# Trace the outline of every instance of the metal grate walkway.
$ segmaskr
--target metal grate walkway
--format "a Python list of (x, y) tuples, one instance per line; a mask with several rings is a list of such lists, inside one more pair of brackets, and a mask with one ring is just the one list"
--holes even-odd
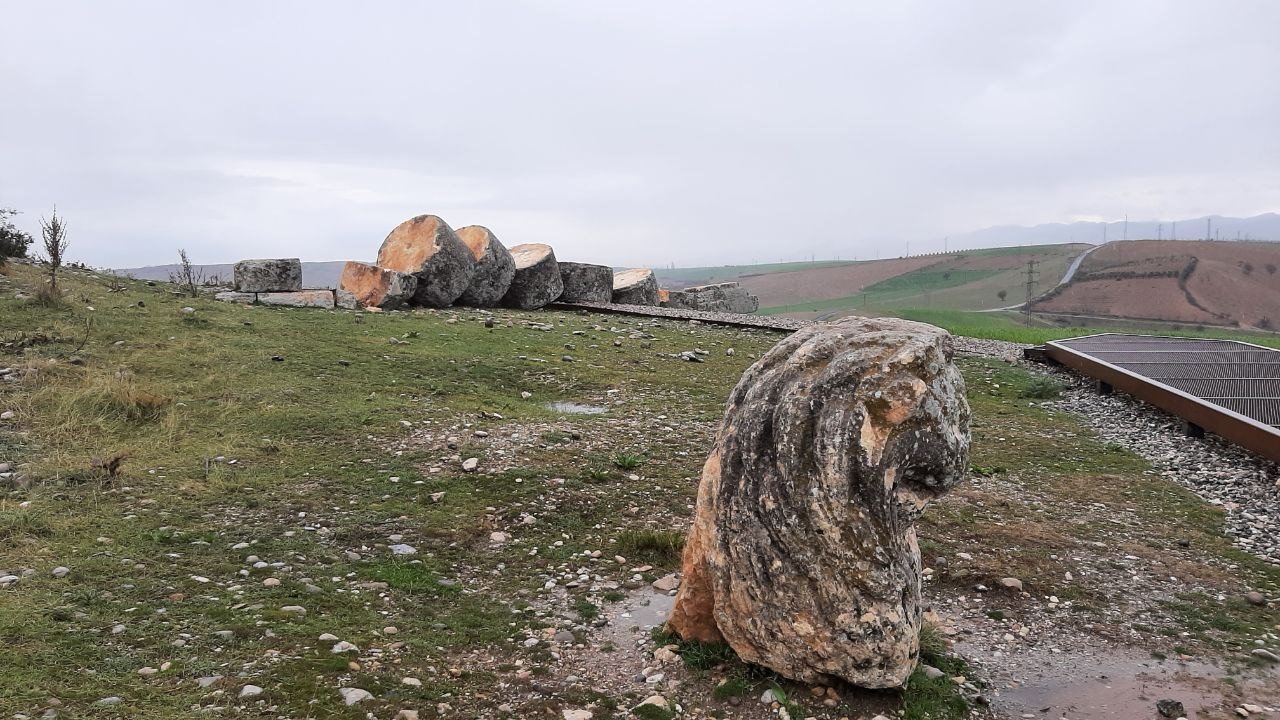
[(1280, 462), (1280, 351), (1236, 341), (1115, 334), (1104, 334), (1049, 342), (1044, 349), (1051, 358), (1187, 420), (1190, 428), (1205, 429)]

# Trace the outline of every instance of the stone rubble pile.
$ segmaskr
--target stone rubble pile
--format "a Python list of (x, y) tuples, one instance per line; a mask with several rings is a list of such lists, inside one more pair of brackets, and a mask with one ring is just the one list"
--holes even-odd
[(234, 290), (215, 295), (221, 301), (281, 306), (389, 310), (410, 306), (441, 308), (457, 304), (474, 307), (507, 307), (534, 311), (552, 303), (606, 303), (746, 314), (757, 310), (759, 301), (733, 282), (674, 291), (662, 290), (651, 268), (635, 268), (616, 273), (608, 266), (559, 261), (550, 245), (535, 243), (505, 247), (490, 229), (476, 225), (454, 230), (439, 216), (423, 214), (400, 223), (384, 240), (373, 264), (351, 260), (344, 265), (338, 290), (304, 289), (300, 259), (243, 260), (234, 266)]
[(759, 300), (736, 282), (727, 282), (715, 284), (689, 287), (682, 290), (666, 290), (666, 298), (662, 304), (666, 307), (713, 312), (726, 312), (742, 314), (754, 313), (759, 307)]

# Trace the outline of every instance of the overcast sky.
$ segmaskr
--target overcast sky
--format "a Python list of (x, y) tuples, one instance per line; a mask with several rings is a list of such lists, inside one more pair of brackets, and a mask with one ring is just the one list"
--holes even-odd
[(991, 225), (1098, 219), (1247, 215), (1280, 209), (1280, 1), (1115, 2), (750, 2), (297, 2), (79, 2), (0, 0), (0, 205), (20, 208), (19, 224), (33, 232), (54, 203), (69, 220), (73, 259), (115, 267), (171, 262), (182, 246), (199, 262), (226, 262), (246, 257), (301, 256), (306, 259), (371, 259), (388, 230), (412, 214), (436, 213), (454, 226), (486, 224), (507, 244), (550, 242), (561, 258), (623, 265), (710, 264), (903, 252), (941, 246), (941, 236)]

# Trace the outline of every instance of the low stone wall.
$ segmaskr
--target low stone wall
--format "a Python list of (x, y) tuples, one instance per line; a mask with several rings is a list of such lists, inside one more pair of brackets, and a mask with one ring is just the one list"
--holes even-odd
[(346, 309), (355, 309), (357, 305), (355, 298), (348, 292), (329, 289), (312, 289), (286, 292), (263, 292), (257, 293), (233, 291), (220, 292), (215, 295), (215, 299), (226, 302), (284, 307), (307, 307), (331, 309), (339, 308)]

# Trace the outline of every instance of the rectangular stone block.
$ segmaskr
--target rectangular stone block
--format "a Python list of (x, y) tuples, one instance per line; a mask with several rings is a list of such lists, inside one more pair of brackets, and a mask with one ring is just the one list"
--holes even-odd
[(251, 293), (231, 291), (226, 291), (215, 294), (215, 299), (219, 301), (248, 304), (252, 304), (256, 302), (256, 297), (255, 293)]
[(240, 292), (264, 293), (269, 292), (294, 292), (303, 290), (302, 264), (299, 258), (287, 258), (285, 259), (257, 259), (240, 261), (234, 265), (233, 272), (234, 290)]
[(335, 307), (335, 295), (333, 290), (306, 290), (290, 292), (257, 293), (257, 299), (260, 304), (272, 306), (295, 307), (312, 307), (332, 309)]

